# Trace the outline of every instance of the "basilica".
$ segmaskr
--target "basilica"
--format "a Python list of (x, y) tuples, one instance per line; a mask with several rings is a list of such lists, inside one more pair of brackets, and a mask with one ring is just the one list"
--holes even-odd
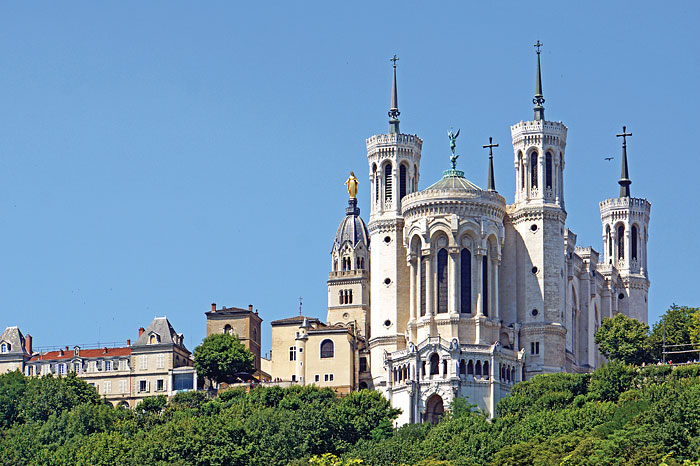
[[(545, 118), (538, 42), (533, 119), (511, 125), (515, 178), (513, 205), (497, 192), (491, 155), (486, 189), (473, 184), (457, 166), (458, 131), (449, 133), (452, 165), (440, 179), (419, 191), (422, 138), (400, 132), (395, 56), (388, 132), (367, 138), (368, 190), (358, 194), (358, 181), (353, 172), (346, 182), (349, 200), (332, 243), (326, 319), (297, 315), (271, 322), (271, 350), (268, 357), (261, 357), (261, 318), (253, 309), (212, 306), (206, 313), (206, 333), (235, 333), (255, 356), (255, 378), (261, 382), (286, 386), (296, 384), (329, 387), (341, 394), (363, 388), (379, 390), (401, 413), (397, 423), (436, 422), (457, 396), (493, 417), (499, 400), (507, 395), (515, 383), (544, 373), (593, 371), (602, 361), (593, 337), (602, 320), (620, 313), (647, 323), (649, 285), (646, 250), (651, 202), (631, 196), (627, 162), (627, 128), (621, 128), (622, 161), (619, 196), (599, 202), (603, 236), (602, 254), (589, 246), (577, 246), (577, 237), (566, 225), (564, 178), (567, 126)], [(33, 352), (30, 335), (23, 335), (17, 327), (8, 327), (0, 336), (0, 371), (19, 370), (30, 376), (76, 372), (111, 401), (132, 406), (146, 396), (195, 388), (196, 374), (182, 335), (175, 332), (165, 318), (158, 318), (146, 329), (140, 328), (137, 343), (118, 348)], [(357, 194), (370, 197), (369, 223), (364, 222), (357, 204)]]
[(363, 361), (357, 374), (357, 386), (378, 389), (402, 412), (398, 423), (435, 421), (456, 397), (463, 397), (493, 417), (497, 401), (508, 394), (513, 384), (543, 373), (593, 371), (602, 361), (593, 339), (602, 319), (621, 313), (646, 323), (648, 283), (647, 250), (650, 201), (631, 196), (627, 164), (627, 130), (623, 126), (620, 196), (599, 202), (603, 237), (602, 255), (590, 246), (577, 246), (577, 237), (566, 225), (564, 178), (567, 126), (544, 117), (539, 46), (533, 119), (511, 125), (515, 175), (514, 203), (509, 205), (495, 187), (492, 156), (486, 190), (469, 181), (456, 166), (455, 146), (459, 133), (451, 133), (452, 167), (426, 189), (418, 190), (422, 142), (419, 136), (400, 132), (395, 60), (388, 133), (371, 136), (367, 143), (371, 207), (367, 224), (362, 220), (355, 196), (357, 182), (353, 174), (348, 181), (350, 200), (333, 242), (327, 322), (328, 327), (355, 329), (357, 358)]

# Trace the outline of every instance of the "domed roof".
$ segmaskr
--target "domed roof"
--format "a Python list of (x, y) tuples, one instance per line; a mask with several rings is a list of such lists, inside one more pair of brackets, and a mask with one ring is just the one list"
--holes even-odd
[(335, 236), (334, 245), (341, 246), (346, 242), (350, 242), (353, 247), (355, 247), (362, 242), (365, 246), (369, 246), (369, 235), (368, 230), (364, 222), (360, 216), (360, 210), (357, 206), (357, 201), (354, 197), (348, 200), (349, 205), (346, 209), (346, 215), (341, 222)]
[(442, 178), (425, 190), (432, 190), (434, 189), (443, 190), (447, 189), (452, 190), (475, 191), (481, 191), (481, 188), (467, 180), (464, 176), (464, 172), (459, 170), (451, 169), (453, 170), (446, 170)]

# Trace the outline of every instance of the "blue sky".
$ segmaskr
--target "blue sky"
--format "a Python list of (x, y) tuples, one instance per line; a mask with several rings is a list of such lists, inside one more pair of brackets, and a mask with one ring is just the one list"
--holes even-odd
[(391, 75), (389, 56), (399, 54), (399, 102), (402, 131), (424, 138), (420, 189), (437, 180), (449, 163), (448, 128), (461, 128), (459, 166), (476, 185), (486, 185), (487, 153), (480, 146), (495, 138), (496, 189), (512, 203), (515, 178), (509, 125), (532, 118), (536, 40), (541, 40), (546, 119), (564, 122), (569, 127), (565, 174), (567, 224), (578, 236), (578, 245), (602, 249), (598, 201), (618, 194), (620, 141), (615, 136), (624, 123), (633, 134), (628, 143), (632, 195), (652, 201), (649, 250), (651, 322), (671, 304), (700, 305), (696, 266), (700, 259), (696, 238), (700, 220), (690, 206), (698, 199), (699, 148), (692, 135), (698, 131), (700, 48), (696, 30), (700, 9), (696, 2), (493, 2), (205, 2), (162, 2), (3, 2), (0, 8), (0, 327), (15, 325), (34, 336), (35, 346), (125, 341), (156, 316), (167, 315), (192, 350), (203, 338), (209, 304), (244, 307), (252, 303), (264, 319), (263, 349), (269, 350), (269, 321), (298, 313), (298, 296), (304, 296), (304, 313), (325, 318), (332, 238), (346, 206), (345, 178), (352, 169), (360, 180), (359, 202), (365, 220), (369, 212), (365, 138), (386, 131)]

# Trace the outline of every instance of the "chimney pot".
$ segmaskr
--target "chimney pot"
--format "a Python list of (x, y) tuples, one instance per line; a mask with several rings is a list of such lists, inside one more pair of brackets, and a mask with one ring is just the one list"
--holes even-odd
[(69, 350), (69, 346), (65, 346), (65, 351), (68, 351)]
[(127, 339), (127, 346), (130, 346), (131, 344), (131, 340), (129, 339)]
[(211, 306), (211, 312), (216, 312), (216, 303), (212, 303)]
[(139, 337), (144, 333), (145, 329), (142, 327), (140, 327), (139, 330)]
[(251, 313), (253, 310), (253, 305), (251, 304), (249, 304), (248, 308)]
[(108, 352), (108, 348), (106, 347), (104, 347), (104, 354), (107, 354)]
[(30, 355), (33, 354), (32, 339), (31, 335), (27, 334), (26, 336), (25, 334), (25, 349)]

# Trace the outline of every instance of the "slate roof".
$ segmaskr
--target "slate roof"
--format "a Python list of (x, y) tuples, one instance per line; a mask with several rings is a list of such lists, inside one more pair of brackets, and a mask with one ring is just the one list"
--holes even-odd
[(4, 341), (9, 343), (11, 347), (10, 351), (4, 354), (25, 354), (25, 339), (22, 333), (16, 325), (11, 327), (7, 327), (0, 335), (0, 341)]
[(151, 333), (156, 333), (160, 338), (159, 344), (174, 344), (185, 348), (183, 344), (178, 344), (179, 336), (166, 317), (156, 317), (149, 325), (132, 346), (132, 347), (143, 346), (148, 346), (149, 342), (149, 337)]

